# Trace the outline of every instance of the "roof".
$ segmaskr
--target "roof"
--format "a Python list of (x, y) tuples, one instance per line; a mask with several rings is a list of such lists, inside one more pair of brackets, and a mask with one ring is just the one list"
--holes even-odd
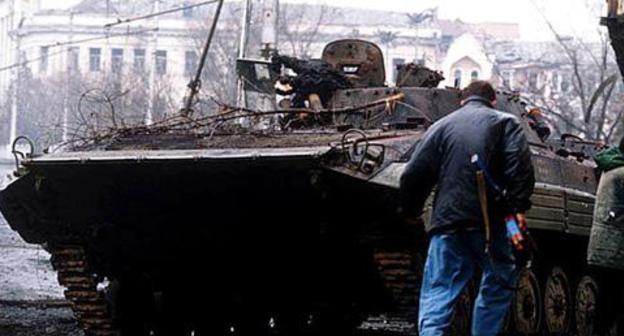
[[(536, 65), (547, 66), (555, 64), (560, 65), (563, 63), (570, 63), (569, 57), (564, 51), (560, 43), (555, 41), (544, 42), (518, 41), (488, 42), (486, 50), (490, 53), (495, 55), (497, 62), (502, 64), (509, 63), (517, 64), (522, 63)], [(591, 56), (587, 50), (593, 50), (594, 54), (599, 55), (600, 44), (586, 43), (582, 49), (576, 41), (567, 41), (566, 43), (577, 51), (577, 55), (582, 64), (591, 62)]]
[[(388, 10), (374, 10), (357, 8), (320, 5), (284, 3), (280, 6), (286, 21), (295, 20), (300, 20), (307, 18), (311, 21), (317, 21), (322, 14), (324, 23), (347, 26), (411, 27), (411, 23), (407, 13)], [(435, 16), (433, 21), (423, 25), (429, 28), (440, 29), (443, 36), (457, 37), (468, 32), (475, 34), (479, 32), (487, 32), (488, 37), (496, 39), (511, 39), (520, 38), (519, 25), (514, 23), (498, 23), (494, 22), (474, 24), (464, 22), (460, 20), (443, 20)], [(76, 12), (106, 15), (117, 17), (127, 17), (145, 14), (151, 12), (153, 7), (153, 0), (85, 0), (71, 9)], [(229, 1), (224, 3), (223, 19), (239, 19), (243, 4), (239, 1)], [(199, 3), (199, 0), (188, 1), (174, 0), (161, 0), (160, 10), (164, 10), (181, 7), (186, 3)], [(212, 11), (213, 5), (200, 6), (202, 11)], [(173, 13), (163, 17), (179, 17), (180, 13)]]

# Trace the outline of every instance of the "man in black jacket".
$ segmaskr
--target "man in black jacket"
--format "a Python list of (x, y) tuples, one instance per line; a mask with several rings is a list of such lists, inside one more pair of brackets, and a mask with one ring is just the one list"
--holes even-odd
[[(420, 299), (419, 325), (420, 335), (443, 335), (449, 331), (455, 302), (473, 276), (477, 265), (483, 272), (473, 314), (472, 335), (496, 335), (501, 331), (512, 297), (517, 275), (511, 244), (507, 238), (504, 223), (504, 214), (515, 213), (520, 221), (525, 221), (523, 213), (530, 208), (530, 199), (535, 182), (528, 144), (519, 120), (513, 115), (495, 110), (496, 94), (491, 85), (483, 81), (475, 81), (462, 91), (462, 107), (434, 124), (416, 146), (415, 151), (401, 178), (401, 190), (402, 208), (408, 218), (419, 216), (433, 187), (437, 185), (429, 229), (431, 239), (423, 277)], [(491, 256), (485, 252), (484, 218), (480, 203), (476, 175), (477, 169), (471, 160), (475, 154), (486, 165), (494, 180), (506, 189), (505, 204), (488, 188), (489, 216), (492, 227)]]

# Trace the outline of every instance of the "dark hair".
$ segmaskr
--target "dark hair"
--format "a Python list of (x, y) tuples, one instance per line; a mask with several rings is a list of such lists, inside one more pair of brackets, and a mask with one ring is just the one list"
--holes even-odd
[(462, 90), (461, 95), (461, 99), (464, 100), (472, 96), (478, 96), (486, 99), (489, 101), (496, 101), (496, 93), (494, 89), (490, 83), (486, 81), (482, 81), (478, 80), (479, 81), (474, 81), (464, 89)]

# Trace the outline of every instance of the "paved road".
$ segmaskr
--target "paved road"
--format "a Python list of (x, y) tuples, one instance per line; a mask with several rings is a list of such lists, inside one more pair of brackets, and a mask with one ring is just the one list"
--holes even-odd
[[(81, 335), (71, 312), (63, 298), (63, 289), (57, 284), (56, 275), (49, 262), (50, 255), (38, 246), (28, 244), (23, 241), (16, 232), (12, 231), (0, 213), (0, 336), (36, 336), (43, 335), (74, 336)], [(0, 189), (7, 181), (6, 176), (13, 167), (0, 164)]]

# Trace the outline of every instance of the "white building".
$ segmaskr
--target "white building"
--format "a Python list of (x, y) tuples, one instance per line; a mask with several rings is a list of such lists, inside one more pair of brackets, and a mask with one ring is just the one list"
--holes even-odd
[[(174, 87), (184, 88), (196, 66), (197, 60), (197, 47), (193, 39), (189, 38), (191, 29), (197, 24), (191, 10), (177, 13), (179, 17), (173, 15), (145, 20), (141, 20), (108, 28), (104, 25), (114, 22), (118, 18), (97, 5), (103, 1), (86, 1), (68, 10), (44, 10), (33, 13), (24, 18), (21, 26), (11, 32), (19, 45), (19, 52), (21, 59), (36, 77), (54, 76), (73, 71), (96, 78), (102, 74), (123, 76), (134, 70), (139, 70), (156, 75), (151, 79), (157, 81), (165, 75)], [(149, 11), (159, 11), (158, 4)]]
[[(18, 76), (25, 69), (36, 78), (43, 80), (65, 78), (70, 81), (71, 75), (77, 74), (95, 83), (117, 77), (120, 83), (126, 83), (129, 75), (135, 73), (145, 74), (141, 77), (142, 82), (130, 84), (149, 88), (144, 120), (151, 123), (154, 113), (153, 96), (158, 85), (167, 82), (167, 93), (179, 108), (188, 82), (195, 70), (198, 62), (198, 50), (200, 46), (190, 32), (206, 19), (207, 14), (198, 7), (177, 11), (167, 15), (106, 27), (117, 20), (158, 11), (185, 7), (190, 2), (170, 1), (143, 1), (139, 2), (124, 0), (87, 0), (67, 9), (52, 9), (32, 1), (0, 1), (0, 101), (4, 106), (11, 106), (9, 126), (7, 139), (0, 139), (0, 144), (9, 143), (23, 130), (15, 131), (18, 127), (17, 116), (20, 112), (15, 102), (17, 94), (15, 83), (20, 83)], [(64, 123), (67, 124), (68, 112), (64, 111)], [(59, 96), (67, 93), (59, 87)]]
[[(77, 0), (65, 0), (61, 1), (57, 0), (0, 0), (0, 69), (4, 69), (0, 73), (0, 92), (4, 92), (7, 89), (12, 77), (15, 77), (15, 71), (10, 66), (17, 63), (19, 59), (18, 44), (19, 41), (17, 32), (19, 28), (25, 26), (35, 13), (48, 9), (70, 7), (80, 1)], [(0, 100), (7, 98), (1, 93)]]
[[(123, 19), (198, 3), (200, 0), (85, 0), (67, 8), (51, 8), (57, 3), (71, 4), (78, 1), (18, 0), (0, 0), (0, 101), (7, 105), (14, 98), (8, 91), (18, 75), (18, 64), (25, 65), (33, 76), (40, 79), (66, 77), (76, 73), (96, 81), (112, 77), (127, 85), (138, 85), (149, 88), (149, 98), (143, 118), (149, 122), (154, 116), (153, 96), (157, 84), (169, 82), (168, 94), (172, 96), (172, 101), (181, 102), (188, 83), (196, 67), (203, 37), (193, 36), (199, 26), (205, 27), (212, 16), (214, 5), (203, 6), (105, 28), (106, 24)], [(472, 66), (477, 69), (479, 78), (488, 79), (491, 75), (491, 70), (478, 47), (469, 37), (456, 38), (465, 33), (487, 34), (492, 40), (519, 37), (518, 25), (500, 24), (473, 24), (439, 19), (435, 11), (430, 21), (414, 26), (405, 13), (328, 7), (324, 14), (318, 6), (288, 4), (290, 12), (283, 14), (280, 20), (290, 23), (296, 21), (289, 29), (299, 29), (293, 36), (303, 37), (307, 50), (302, 56), (319, 57), (325, 45), (335, 39), (358, 38), (376, 42), (384, 52), (388, 84), (393, 84), (396, 76), (396, 66), (404, 63), (420, 62), (434, 69), (442, 69), (447, 77), (456, 70), (462, 69), (462, 84), (468, 82), (472, 72), (463, 69)], [(241, 11), (241, 2), (226, 2), (217, 34), (227, 41), (238, 39)], [(222, 68), (213, 70), (231, 76), (234, 72), (234, 59), (221, 55)], [(280, 51), (284, 54), (293, 54), (292, 44), (285, 32), (281, 30)], [(140, 83), (128, 84), (127, 77), (138, 70), (146, 74)], [(250, 57), (255, 57), (258, 51), (252, 39), (248, 50)], [(391, 38), (385, 41), (381, 38), (383, 32), (390, 32)], [(256, 10), (263, 0), (252, 0)], [(319, 25), (314, 25), (322, 15), (328, 15)], [(171, 103), (167, 110), (178, 108)], [(206, 88), (215, 83), (203, 83)], [(15, 119), (10, 130), (15, 131)], [(13, 118), (18, 110), (14, 109)]]
[(473, 80), (491, 80), (493, 75), (493, 70), (494, 66), (493, 62), (487, 54), (483, 46), (475, 36), (471, 34), (464, 34), (455, 40), (451, 45), (442, 63), (441, 68), (444, 73), (446, 78), (444, 82), (444, 86), (458, 87), (462, 88), (466, 86)]

